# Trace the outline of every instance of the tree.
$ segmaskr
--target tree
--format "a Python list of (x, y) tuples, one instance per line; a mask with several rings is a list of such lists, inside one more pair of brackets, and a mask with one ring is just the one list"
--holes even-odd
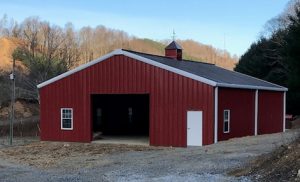
[(297, 3), (295, 9), (295, 16), (290, 16), (289, 19), (291, 23), (290, 24), (287, 30), (288, 34), (285, 39), (286, 43), (285, 48), (284, 46), (285, 54), (285, 59), (289, 66), (289, 76), (287, 82), (288, 80), (289, 93), (287, 96), (287, 100), (289, 104), (288, 106), (288, 110), (290, 110), (295, 113), (299, 113), (300, 103), (300, 51), (299, 53), (300, 47), (300, 3)]
[(26, 48), (22, 48), (20, 47), (15, 50), (13, 54), (14, 59), (22, 61), (25, 66), (29, 69), (29, 74), (24, 77), (25, 76), (19, 76), (19, 78), (22, 78), (23, 82), (22, 81), (23, 88), (34, 93), (36, 99), (38, 100), (38, 90), (36, 86), (40, 83), (52, 78), (67, 71), (67, 63), (63, 61), (56, 58), (52, 58), (51, 60), (44, 55), (36, 52), (35, 56), (28, 50)]
[(281, 25), (270, 32), (270, 36), (262, 38), (251, 46), (247, 52), (243, 55), (235, 69), (236, 71), (248, 74), (289, 88), (287, 95), (287, 113), (300, 114), (300, 109), (299, 111), (300, 103), (300, 47), (300, 3), (293, 3), (294, 9), (292, 12), (288, 7), (289, 15), (287, 20), (284, 13), (287, 24)]

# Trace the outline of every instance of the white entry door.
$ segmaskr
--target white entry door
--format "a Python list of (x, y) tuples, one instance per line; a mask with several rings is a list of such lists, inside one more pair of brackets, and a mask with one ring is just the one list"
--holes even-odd
[(188, 111), (187, 114), (187, 145), (190, 146), (202, 146), (202, 111)]

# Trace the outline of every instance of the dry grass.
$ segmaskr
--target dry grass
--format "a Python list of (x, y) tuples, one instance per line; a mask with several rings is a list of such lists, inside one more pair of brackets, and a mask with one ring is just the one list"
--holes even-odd
[[(12, 64), (12, 54), (15, 49), (19, 46), (20, 46), (24, 44), (19, 40), (15, 38), (0, 38), (0, 70), (7, 71), (9, 72), (11, 70)], [(16, 63), (17, 68), (23, 72), (28, 72), (27, 68), (20, 62), (18, 60)]]
[(74, 143), (52, 142), (35, 142), (23, 146), (19, 146), (0, 149), (0, 157), (7, 158), (16, 162), (25, 164), (41, 168), (45, 168), (54, 167), (58, 165), (62, 160), (66, 160), (69, 158), (76, 158), (80, 157), (82, 158), (87, 157), (91, 161), (92, 161), (106, 154), (118, 153), (122, 152), (133, 151), (138, 151), (159, 150), (159, 148), (146, 146), (130, 145), (103, 144), (85, 143)]

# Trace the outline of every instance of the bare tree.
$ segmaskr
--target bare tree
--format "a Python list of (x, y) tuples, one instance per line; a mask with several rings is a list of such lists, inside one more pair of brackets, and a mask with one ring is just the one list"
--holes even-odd
[(38, 33), (40, 29), (41, 25), (41, 24), (38, 17), (30, 17), (26, 19), (25, 19), (21, 25), (22, 29), (22, 37), (24, 40), (28, 48), (31, 52), (34, 57), (35, 55), (35, 51), (38, 45)]

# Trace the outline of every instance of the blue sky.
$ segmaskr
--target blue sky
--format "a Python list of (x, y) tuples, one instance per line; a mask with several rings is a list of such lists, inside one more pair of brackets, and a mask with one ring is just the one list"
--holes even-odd
[(80, 0), (0, 0), (0, 16), (6, 14), (19, 22), (30, 16), (39, 16), (42, 20), (46, 20), (53, 24), (64, 26), (68, 22), (72, 22), (76, 29), (86, 26), (92, 26), (103, 25), (110, 28), (123, 30), (132, 35), (142, 38), (150, 38), (156, 40), (171, 39), (173, 28), (175, 30), (178, 39), (193, 39), (202, 43), (209, 44), (217, 48), (224, 49), (224, 36), (226, 41), (225, 48), (232, 54), (242, 55), (248, 49), (252, 42), (258, 39), (260, 33), (263, 29), (264, 24), (270, 19), (276, 16), (284, 10), (288, 0), (150, 0)]

